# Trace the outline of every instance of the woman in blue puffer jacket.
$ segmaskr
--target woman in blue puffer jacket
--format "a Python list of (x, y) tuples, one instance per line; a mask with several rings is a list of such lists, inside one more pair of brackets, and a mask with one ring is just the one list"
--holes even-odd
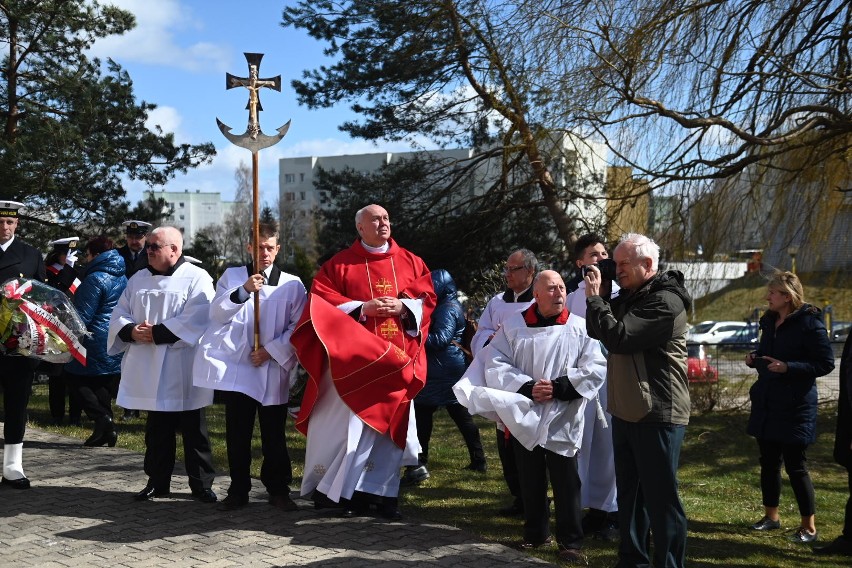
[(801, 516), (801, 523), (790, 538), (793, 542), (809, 544), (816, 540), (814, 488), (806, 466), (806, 448), (816, 440), (817, 405), (818, 401), (816, 379), (833, 371), (835, 359), (819, 309), (804, 302), (802, 285), (797, 276), (790, 272), (778, 272), (769, 280), (766, 299), (768, 304), (767, 312), (760, 320), (761, 337), (758, 349), (745, 357), (745, 364), (757, 370), (758, 378), (750, 390), (751, 408), (747, 432), (757, 439), (760, 456), (760, 482), (765, 515), (750, 528), (761, 531), (780, 529), (779, 504), (781, 489), (781, 465), (785, 466)]
[(110, 316), (127, 284), (124, 260), (114, 246), (112, 240), (105, 236), (99, 236), (90, 240), (85, 248), (87, 265), (84, 277), (74, 296), (74, 304), (83, 322), (91, 335), (83, 338), (81, 342), (86, 349), (86, 366), (74, 360), (66, 365), (65, 370), (70, 386), (77, 392), (83, 409), (95, 425), (92, 435), (84, 442), (84, 446), (114, 446), (118, 436), (113, 423), (112, 403), (120, 376), (122, 354), (111, 356), (107, 354), (107, 339)]
[(468, 450), (471, 462), (464, 469), (485, 473), (486, 461), (478, 429), (467, 409), (459, 403), (451, 389), (462, 376), (467, 366), (460, 345), (465, 324), (463, 309), (457, 298), (457, 287), (447, 270), (439, 269), (431, 272), (433, 285), (438, 302), (431, 316), (430, 328), (426, 343), (427, 363), (427, 379), (424, 387), (414, 400), (414, 407), (418, 437), (422, 449), (418, 466), (408, 466), (402, 484), (416, 484), (428, 478), (429, 474), (427, 469), (429, 446), (433, 423), (433, 413), (440, 408), (444, 407), (461, 432)]

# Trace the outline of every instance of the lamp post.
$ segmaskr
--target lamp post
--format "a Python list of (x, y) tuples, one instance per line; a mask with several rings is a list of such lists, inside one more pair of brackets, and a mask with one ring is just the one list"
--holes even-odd
[(798, 251), (799, 246), (792, 245), (788, 247), (787, 251), (791, 258), (791, 272), (796, 275), (796, 258)]

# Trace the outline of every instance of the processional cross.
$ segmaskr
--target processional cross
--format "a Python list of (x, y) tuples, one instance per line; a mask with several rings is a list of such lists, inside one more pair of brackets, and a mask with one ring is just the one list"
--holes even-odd
[[(259, 165), (258, 154), (260, 150), (275, 145), (286, 135), (290, 125), (290, 121), (277, 129), (277, 134), (271, 136), (263, 134), (260, 126), (258, 113), (263, 110), (259, 95), (260, 88), (270, 88), (281, 92), (281, 75), (271, 78), (259, 79), (259, 70), (263, 53), (244, 53), (249, 69), (249, 77), (242, 78), (226, 73), (226, 90), (238, 87), (243, 87), (249, 90), (249, 98), (246, 108), (249, 112), (248, 123), (245, 133), (239, 135), (231, 133), (231, 129), (217, 118), (217, 125), (224, 136), (235, 145), (250, 150), (252, 154), (253, 188), (252, 250), (254, 270), (259, 271), (260, 262), (259, 207)], [(260, 349), (260, 317), (259, 294), (254, 293), (254, 350)]]

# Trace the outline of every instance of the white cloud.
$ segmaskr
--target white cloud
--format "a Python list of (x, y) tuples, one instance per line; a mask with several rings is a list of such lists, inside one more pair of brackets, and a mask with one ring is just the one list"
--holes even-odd
[(159, 126), (164, 133), (174, 133), (177, 142), (189, 141), (189, 137), (181, 131), (180, 127), (183, 119), (177, 109), (167, 106), (159, 106), (149, 113), (145, 126), (150, 130), (156, 132), (155, 126)]
[(200, 30), (204, 28), (202, 21), (189, 9), (176, 0), (110, 0), (111, 4), (131, 12), (135, 15), (137, 26), (123, 36), (111, 36), (98, 40), (91, 50), (91, 55), (103, 58), (110, 57), (120, 62), (130, 61), (154, 65), (160, 65), (193, 71), (206, 70), (223, 71), (231, 59), (226, 49), (209, 42), (198, 42), (186, 44), (186, 30)]

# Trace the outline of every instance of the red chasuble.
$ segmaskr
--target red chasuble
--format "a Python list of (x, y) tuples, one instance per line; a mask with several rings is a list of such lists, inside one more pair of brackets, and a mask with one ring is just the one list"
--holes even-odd
[[(346, 405), (366, 424), (380, 433), (389, 435), (398, 447), (405, 447), (410, 403), (425, 383), (426, 375), (425, 339), (428, 335), (429, 319), (436, 302), (429, 269), (421, 259), (390, 240), (387, 253), (369, 253), (357, 239), (350, 248), (339, 253), (323, 265), (314, 279), (306, 308), (291, 338), (299, 360), (309, 376), (295, 426), (306, 435), (310, 415), (319, 394), (319, 382), (327, 362), (337, 392)], [(423, 300), (423, 318), (418, 336), (414, 337), (404, 331), (404, 323), (400, 317), (362, 317), (360, 321), (336, 307), (352, 300), (364, 302), (380, 296)]]

